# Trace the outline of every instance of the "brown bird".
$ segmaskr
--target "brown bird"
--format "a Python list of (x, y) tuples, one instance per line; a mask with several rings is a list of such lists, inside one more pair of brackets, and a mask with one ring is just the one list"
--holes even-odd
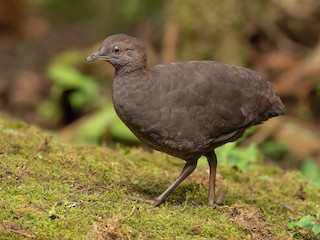
[(151, 68), (147, 67), (147, 52), (145, 46), (137, 39), (124, 34), (119, 34), (111, 36), (104, 40), (100, 49), (87, 58), (86, 61), (101, 60), (109, 62), (115, 69), (115, 74), (113, 82), (113, 103), (118, 116), (135, 135), (144, 143), (159, 151), (178, 157), (186, 161), (185, 166), (179, 176), (169, 188), (153, 201), (155, 206), (159, 206), (181, 182), (193, 172), (196, 167), (199, 157), (203, 155), (207, 157), (210, 169), (208, 205), (212, 206), (216, 204), (215, 185), (217, 160), (214, 149), (228, 142), (234, 141), (241, 137), (245, 130), (250, 126), (262, 123), (270, 118), (283, 114), (284, 106), (271, 85), (255, 72), (247, 68), (210, 61), (200, 61), (178, 62), (157, 65)]

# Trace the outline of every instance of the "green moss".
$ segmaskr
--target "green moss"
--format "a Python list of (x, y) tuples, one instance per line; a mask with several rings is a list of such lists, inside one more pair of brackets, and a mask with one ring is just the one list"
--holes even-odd
[(126, 149), (119, 147), (114, 150), (92, 146), (63, 144), (53, 136), (34, 127), (0, 117), (0, 234), (3, 239), (20, 239), (25, 238), (48, 239), (256, 239), (300, 239), (292, 236), (294, 232), (286, 226), (289, 221), (300, 219), (304, 215), (314, 215), (319, 211), (320, 201), (319, 189), (303, 181), (298, 173), (283, 171), (277, 168), (259, 165), (255, 168), (242, 172), (227, 165), (218, 165), (217, 189), (228, 189), (225, 204), (214, 209), (206, 206), (208, 182), (208, 174), (206, 165), (199, 165), (195, 172), (173, 193), (165, 204), (157, 208), (147, 204), (136, 202), (133, 198), (153, 198), (162, 192), (179, 174), (183, 166), (184, 162), (159, 152), (149, 153), (138, 148)]

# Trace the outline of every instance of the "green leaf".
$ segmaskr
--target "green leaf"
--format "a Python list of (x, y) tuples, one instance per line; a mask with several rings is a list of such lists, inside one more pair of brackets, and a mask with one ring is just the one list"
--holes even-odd
[(312, 183), (318, 184), (319, 183), (320, 185), (320, 169), (316, 162), (315, 161), (311, 159), (308, 159), (303, 163), (301, 171), (303, 176), (304, 177), (312, 180)]
[(80, 82), (79, 79), (83, 76), (79, 76), (79, 72), (78, 72), (74, 69), (71, 67), (63, 65), (57, 64), (52, 64), (48, 69), (48, 74), (51, 79), (55, 82), (66, 87), (67, 88), (74, 88), (79, 86)]
[(291, 229), (295, 227), (296, 226), (296, 222), (288, 222), (287, 225), (287, 227)]
[(309, 159), (308, 159), (303, 163), (302, 167), (301, 172), (302, 170), (302, 175), (307, 178), (311, 178), (311, 179), (317, 176), (319, 173), (318, 165), (313, 160)]
[(138, 180), (134, 180), (131, 182), (135, 185), (139, 185), (140, 183), (140, 181)]
[(127, 141), (132, 142), (136, 142), (138, 141), (136, 137), (123, 122), (118, 119), (118, 117), (114, 111), (113, 115), (115, 120), (113, 122), (112, 127), (110, 130), (111, 133), (113, 137)]
[(85, 142), (94, 143), (96, 144), (100, 142), (106, 130), (110, 125), (113, 120), (113, 118), (110, 114), (110, 110), (112, 107), (111, 102), (110, 104), (106, 104), (105, 108), (102, 109), (86, 117), (86, 118), (81, 124), (78, 130), (77, 129), (78, 135), (78, 140), (81, 142)]
[(306, 229), (310, 229), (315, 225), (314, 220), (314, 218), (312, 216), (308, 215), (307, 216), (303, 216), (297, 223), (296, 221), (296, 226)]
[(238, 168), (241, 171), (246, 171), (251, 169), (254, 168), (256, 163), (261, 159), (260, 156), (261, 156), (256, 145), (254, 144), (250, 145), (249, 147), (245, 148), (236, 147), (237, 142), (232, 142), (224, 145), (220, 147), (216, 150), (216, 152), (219, 157), (219, 162), (220, 162), (225, 165)]
[(48, 75), (54, 83), (50, 93), (51, 97), (56, 104), (61, 98), (63, 93), (68, 90), (72, 90), (69, 94), (69, 101), (74, 111), (75, 110), (81, 110), (84, 106), (93, 101), (93, 100), (97, 95), (98, 91), (98, 87), (93, 78), (85, 75), (80, 72), (75, 68), (71, 66), (63, 65), (59, 63), (55, 63), (50, 65), (48, 69)]
[(312, 228), (313, 233), (316, 235), (320, 233), (320, 225), (318, 224), (314, 224)]
[(103, 108), (87, 117), (83, 120), (80, 126), (77, 130), (77, 139), (81, 142), (99, 143), (106, 132), (112, 135), (112, 137), (126, 141), (133, 142), (138, 142), (137, 138), (133, 134), (124, 124), (119, 118), (116, 113), (111, 102), (105, 102), (105, 106)]

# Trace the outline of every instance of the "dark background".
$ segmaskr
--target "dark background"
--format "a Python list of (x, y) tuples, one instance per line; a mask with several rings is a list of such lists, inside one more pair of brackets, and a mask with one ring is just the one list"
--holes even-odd
[(264, 154), (266, 162), (275, 163), (284, 168), (302, 169), (304, 173), (320, 181), (320, 1), (316, 0), (241, 1), (235, 0), (203, 0), (191, 1), (173, 0), (169, 1), (123, 0), (114, 1), (110, 0), (0, 0), (0, 111), (5, 114), (56, 132), (63, 138), (69, 140), (111, 145), (117, 142), (133, 145), (138, 144), (135, 138), (121, 125), (113, 110), (110, 97), (113, 68), (104, 62), (85, 64), (84, 59), (98, 48), (103, 39), (112, 34), (125, 33), (139, 38), (147, 47), (150, 66), (163, 62), (208, 59), (245, 66), (254, 69), (274, 85), (286, 107), (286, 115), (268, 122), (254, 129), (240, 145), (247, 146), (252, 143), (256, 143)]

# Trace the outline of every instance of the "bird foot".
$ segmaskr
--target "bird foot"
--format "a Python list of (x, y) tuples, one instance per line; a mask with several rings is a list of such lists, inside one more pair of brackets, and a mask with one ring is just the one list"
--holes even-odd
[(208, 204), (209, 206), (213, 206), (215, 208), (217, 206), (223, 205), (224, 202), (226, 198), (226, 195), (228, 191), (227, 189), (223, 189), (219, 191), (216, 196), (212, 199), (208, 199)]
[(223, 205), (223, 202), (224, 204), (226, 197), (226, 193), (227, 195), (228, 191), (227, 189), (223, 189), (219, 191), (216, 197), (215, 203), (218, 205)]

